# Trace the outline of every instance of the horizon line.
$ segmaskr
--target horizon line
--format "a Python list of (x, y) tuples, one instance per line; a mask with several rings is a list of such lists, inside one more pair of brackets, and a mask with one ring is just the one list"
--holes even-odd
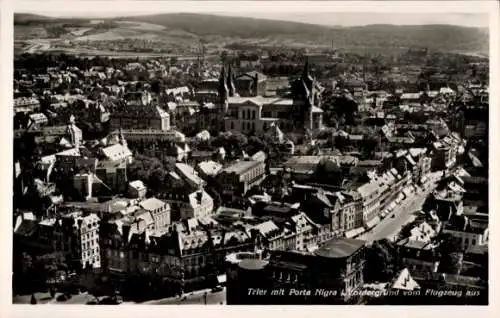
[[(384, 22), (362, 23), (354, 23), (346, 25), (339, 24), (335, 24), (297, 20), (292, 17), (288, 19), (285, 17), (263, 17), (243, 15), (238, 15), (238, 13), (212, 12), (160, 12), (126, 13), (112, 13), (104, 12), (105, 16), (100, 16), (95, 13), (84, 13), (81, 15), (72, 15), (74, 12), (43, 12), (41, 9), (36, 12), (25, 10), (14, 11), (14, 15), (25, 14), (54, 19), (94, 19), (98, 20), (119, 19), (151, 16), (180, 14), (193, 15), (208, 15), (218, 17), (226, 17), (283, 22), (286, 22), (336, 28), (346, 28), (355, 27), (378, 26), (386, 25), (391, 26), (435, 26), (439, 25), (444, 26), (453, 26), (466, 28), (483, 29), (489, 30), (489, 26), (471, 25), (467, 25), (455, 23), (450, 23), (437, 21), (428, 23), (404, 23)], [(353, 15), (368, 14), (368, 12), (364, 13), (360, 12), (338, 12), (344, 15), (348, 14)], [(400, 16), (402, 13), (378, 13), (381, 14), (392, 14)], [(469, 14), (474, 16), (474, 13)], [(410, 13), (405, 13), (409, 15)]]

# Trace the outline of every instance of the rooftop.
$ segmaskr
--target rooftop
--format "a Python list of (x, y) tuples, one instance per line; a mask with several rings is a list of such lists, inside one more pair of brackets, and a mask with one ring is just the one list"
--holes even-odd
[(154, 198), (149, 198), (139, 203), (140, 206), (146, 210), (151, 211), (164, 207), (166, 204), (166, 203), (158, 199)]
[(360, 249), (365, 245), (365, 241), (361, 240), (353, 239), (341, 238), (339, 239), (337, 238), (332, 240), (328, 241), (321, 247), (316, 251), (315, 250), (314, 254), (321, 257), (332, 258), (345, 258), (350, 256)]
[(186, 178), (190, 182), (195, 185), (199, 185), (204, 184), (204, 180), (198, 176), (198, 174), (193, 167), (187, 164), (183, 163), (176, 163), (176, 167), (179, 173), (181, 173), (185, 179)]
[(269, 262), (264, 260), (256, 259), (244, 259), (238, 264), (240, 268), (247, 270), (261, 270), (266, 267)]
[(260, 161), (255, 161), (251, 160), (249, 161), (239, 161), (226, 168), (222, 170), (222, 172), (231, 173), (241, 174), (255, 166), (261, 163)]
[(222, 165), (216, 162), (212, 161), (203, 161), (198, 164), (198, 168), (202, 171), (207, 175), (214, 175), (218, 174), (221, 169), (222, 169)]
[(433, 246), (427, 242), (418, 240), (414, 240), (407, 238), (397, 243), (397, 245), (402, 246), (409, 248), (411, 248), (423, 250), (427, 250), (432, 249)]

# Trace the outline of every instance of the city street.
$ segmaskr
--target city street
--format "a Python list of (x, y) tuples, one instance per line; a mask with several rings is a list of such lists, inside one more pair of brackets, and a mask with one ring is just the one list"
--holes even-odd
[(192, 305), (196, 304), (201, 305), (205, 304), (204, 297), (204, 293), (207, 292), (207, 304), (214, 305), (223, 303), (224, 305), (226, 302), (226, 288), (220, 292), (212, 293), (210, 289), (206, 289), (185, 294), (186, 298), (185, 300), (181, 300), (181, 299), (177, 297), (173, 297), (156, 300), (150, 301), (145, 302), (140, 304), (153, 305)]
[[(96, 299), (95, 297), (87, 293), (83, 293), (76, 295), (72, 295), (72, 297), (65, 301), (57, 301), (57, 297), (61, 295), (61, 293), (56, 293), (55, 297), (51, 298), (48, 292), (42, 293), (35, 293), (36, 301), (37, 299), (37, 304), (76, 304), (85, 305), (88, 301)], [(13, 304), (30, 304), (31, 299), (31, 295), (21, 295), (19, 296), (13, 296)]]
[[(390, 239), (396, 235), (404, 225), (413, 221), (416, 217), (415, 212), (420, 210), (429, 193), (431, 193), (436, 186), (442, 174), (441, 172), (436, 172), (431, 174), (429, 179), (431, 184), (426, 191), (419, 190), (417, 193), (413, 193), (411, 197), (405, 198), (398, 207), (371, 230), (358, 237), (360, 239), (372, 242), (373, 241), (380, 240), (385, 238)], [(391, 215), (395, 215), (394, 219)]]

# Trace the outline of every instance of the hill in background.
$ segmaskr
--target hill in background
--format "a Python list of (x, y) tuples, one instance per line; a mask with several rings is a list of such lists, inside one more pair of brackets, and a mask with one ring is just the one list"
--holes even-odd
[[(316, 44), (345, 49), (395, 48), (425, 47), (431, 50), (454, 52), (478, 52), (487, 54), (489, 49), (489, 41), (488, 30), (476, 28), (447, 25), (424, 25), (416, 26), (374, 25), (354, 27), (333, 27), (302, 23), (250, 18), (221, 16), (205, 14), (199, 14), (177, 13), (127, 17), (111, 19), (107, 21), (133, 21), (162, 26), (171, 32), (175, 31), (193, 35), (212, 41), (224, 39), (266, 39), (276, 43), (287, 43), (294, 42), (312, 45)], [(54, 24), (85, 24), (85, 19), (58, 19), (34, 15), (22, 14), (15, 14), (15, 26), (49, 27)]]

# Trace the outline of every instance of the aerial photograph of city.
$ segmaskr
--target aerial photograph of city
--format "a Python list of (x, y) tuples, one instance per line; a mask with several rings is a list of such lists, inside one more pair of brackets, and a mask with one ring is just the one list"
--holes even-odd
[(42, 305), (462, 305), (489, 305), (489, 150), (489, 14), (465, 13), (296, 12), (272, 10), (205, 12), (161, 10), (148, 12), (100, 12), (54, 11), (43, 6), (14, 11), (13, 110), (12, 304)]

